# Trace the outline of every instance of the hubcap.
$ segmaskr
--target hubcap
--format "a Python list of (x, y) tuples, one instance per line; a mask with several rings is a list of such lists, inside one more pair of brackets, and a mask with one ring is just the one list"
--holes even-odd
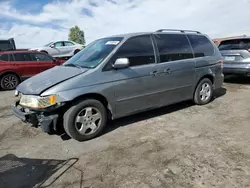
[(85, 135), (89, 135), (94, 133), (95, 132), (96, 132), (100, 125), (102, 120), (101, 114), (99, 110), (93, 107), (87, 107), (80, 111), (76, 117), (75, 124), (77, 130), (80, 134)]
[(200, 92), (200, 99), (203, 101), (205, 101), (209, 99), (211, 94), (211, 88), (209, 84), (207, 83), (203, 83), (205, 84), (202, 84)]
[(13, 89), (17, 86), (18, 82), (17, 78), (15, 76), (9, 75), (11, 76), (7, 76), (3, 78), (3, 84), (5, 87), (5, 88), (9, 89)]

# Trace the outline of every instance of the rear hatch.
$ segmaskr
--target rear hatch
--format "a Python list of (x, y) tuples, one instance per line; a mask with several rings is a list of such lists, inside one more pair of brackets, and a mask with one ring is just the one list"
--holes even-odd
[(224, 58), (224, 62), (225, 64), (230, 63), (228, 64), (235, 63), (250, 63), (250, 38), (243, 38), (239, 39), (233, 39), (220, 42), (219, 49), (221, 53)]

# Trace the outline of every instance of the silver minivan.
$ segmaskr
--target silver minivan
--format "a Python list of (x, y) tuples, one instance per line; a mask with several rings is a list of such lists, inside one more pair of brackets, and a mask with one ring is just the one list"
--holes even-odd
[(222, 86), (224, 78), (222, 68), (222, 57), (218, 49), (215, 45), (207, 36), (195, 31), (175, 30), (169, 30), (165, 29), (149, 33), (137, 33), (120, 35), (104, 38), (94, 41), (76, 55), (61, 65), (41, 73), (25, 81), (18, 86), (15, 93), (17, 98), (16, 102), (12, 107), (13, 113), (24, 122), (30, 123), (36, 127), (40, 127), (46, 132), (51, 133), (55, 131), (64, 131), (71, 137), (79, 141), (87, 140), (95, 137), (101, 133), (108, 121), (140, 112), (188, 100), (193, 100), (195, 104), (202, 105), (209, 103), (213, 96), (214, 90)]

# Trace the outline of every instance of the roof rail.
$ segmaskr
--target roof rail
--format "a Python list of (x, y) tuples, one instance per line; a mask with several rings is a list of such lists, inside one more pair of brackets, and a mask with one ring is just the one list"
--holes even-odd
[(192, 32), (193, 34), (193, 32), (198, 34), (202, 34), (198, 31), (189, 30), (185, 30), (171, 29), (159, 29), (161, 30), (157, 30), (156, 32), (160, 32), (169, 31), (178, 31), (182, 33), (188, 32)]

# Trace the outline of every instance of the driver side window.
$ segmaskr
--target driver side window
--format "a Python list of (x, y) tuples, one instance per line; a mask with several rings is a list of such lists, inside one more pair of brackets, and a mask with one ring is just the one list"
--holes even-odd
[(63, 42), (58, 42), (54, 43), (54, 46), (57, 47), (63, 47)]
[(145, 35), (141, 36), (133, 37), (127, 40), (120, 48), (115, 55), (115, 59), (122, 58), (128, 58), (130, 63), (130, 66), (137, 66), (155, 63), (155, 57), (154, 53), (153, 44), (150, 35)]

